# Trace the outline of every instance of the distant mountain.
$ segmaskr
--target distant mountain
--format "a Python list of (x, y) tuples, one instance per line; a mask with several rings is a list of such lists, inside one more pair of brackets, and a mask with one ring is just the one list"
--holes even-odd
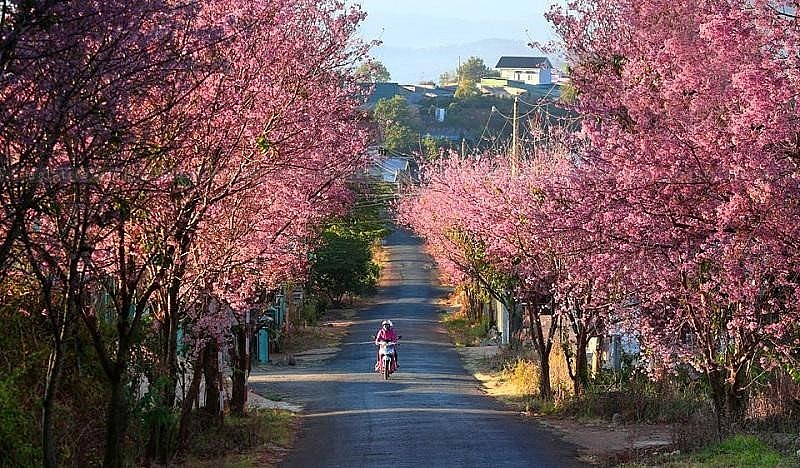
[[(487, 66), (494, 67), (500, 56), (507, 55), (523, 56), (544, 55), (541, 51), (530, 48), (524, 42), (504, 39), (488, 39), (464, 44), (422, 48), (380, 46), (372, 51), (372, 55), (386, 66), (390, 72), (392, 80), (405, 84), (418, 83), (424, 80), (437, 81), (442, 73), (455, 71), (459, 64), (459, 59), (462, 63), (472, 56), (482, 58)], [(557, 61), (551, 56), (551, 62), (557, 67)]]

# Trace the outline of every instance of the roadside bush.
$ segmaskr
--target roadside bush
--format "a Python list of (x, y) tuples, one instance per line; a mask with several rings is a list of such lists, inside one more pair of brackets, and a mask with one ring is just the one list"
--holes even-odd
[(532, 396), (537, 395), (539, 383), (539, 370), (537, 365), (528, 359), (518, 358), (514, 361), (508, 363), (504, 373), (508, 376), (508, 381), (511, 383), (518, 394), (526, 396)]
[(136, 438), (146, 443), (137, 447), (138, 451), (136, 458), (152, 457), (163, 462), (169, 461), (178, 450), (178, 432), (180, 415), (178, 411), (164, 404), (163, 397), (165, 385), (169, 385), (169, 379), (162, 377), (149, 387), (147, 392), (136, 404), (133, 411), (133, 417), (138, 423), (138, 433)]
[(328, 308), (328, 301), (323, 298), (315, 296), (306, 299), (301, 310), (301, 318), (304, 325), (316, 325), (324, 315)]
[(38, 440), (37, 431), (37, 423), (30, 412), (20, 405), (22, 398), (17, 382), (17, 376), (13, 374), (0, 379), (0, 466), (16, 466), (20, 467), (37, 466), (41, 464), (40, 455), (41, 449), (33, 442)]
[(608, 377), (599, 377), (591, 384), (584, 395), (567, 399), (560, 405), (563, 412), (570, 415), (611, 420), (616, 413), (626, 422), (675, 423), (686, 424), (697, 420), (713, 421), (713, 409), (710, 402), (702, 388), (700, 382), (682, 379), (676, 379), (653, 381), (643, 374), (636, 374), (628, 380), (608, 383)]
[(231, 453), (242, 452), (251, 448), (267, 444), (276, 444), (285, 447), (289, 442), (293, 415), (287, 411), (263, 409), (254, 411), (245, 417), (226, 416), (223, 425), (211, 424), (208, 419), (210, 416), (200, 413), (196, 414), (193, 418), (191, 449), (191, 455), (203, 459), (211, 459), (223, 457)]

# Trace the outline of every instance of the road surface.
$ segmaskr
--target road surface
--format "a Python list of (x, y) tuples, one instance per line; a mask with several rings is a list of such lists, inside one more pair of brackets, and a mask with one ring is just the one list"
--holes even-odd
[[(384, 270), (384, 280), (371, 309), (362, 312), (351, 327), (339, 354), (323, 365), (304, 369), (291, 367), (276, 368), (259, 377), (253, 385), (255, 392), (263, 394), (278, 393), (304, 406), (300, 433), (295, 447), (280, 465), (286, 467), (491, 467), (557, 467), (582, 466), (576, 459), (576, 449), (537, 424), (482, 393), (476, 380), (466, 372), (438, 319), (441, 308), (434, 303), (444, 293), (436, 284), (429, 257), (422, 253), (421, 241), (402, 231), (397, 231), (385, 240), (390, 260)], [(371, 341), (381, 321), (391, 319), (402, 338), (398, 349), (400, 369), (386, 382), (373, 369), (377, 349)]]

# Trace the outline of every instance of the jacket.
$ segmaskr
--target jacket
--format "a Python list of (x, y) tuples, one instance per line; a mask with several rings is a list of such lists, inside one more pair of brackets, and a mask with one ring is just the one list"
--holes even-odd
[(387, 330), (381, 328), (378, 332), (375, 339), (376, 345), (380, 341), (397, 341), (398, 336), (394, 329), (390, 328)]

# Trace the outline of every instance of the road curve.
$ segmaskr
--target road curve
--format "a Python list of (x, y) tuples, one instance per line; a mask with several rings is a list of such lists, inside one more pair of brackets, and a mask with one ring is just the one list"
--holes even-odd
[[(421, 250), (421, 242), (404, 231), (397, 231), (385, 240), (390, 260), (384, 270), (384, 280), (371, 309), (364, 311), (350, 329), (339, 354), (325, 364), (314, 368), (279, 368), (259, 376), (252, 385), (257, 393), (281, 393), (304, 406), (301, 429), (296, 445), (280, 466), (287, 467), (489, 467), (557, 467), (584, 466), (576, 460), (576, 449), (537, 424), (482, 393), (476, 380), (466, 372), (456, 350), (450, 345), (445, 331), (439, 324), (435, 300), (443, 294), (436, 286), (429, 258)], [(377, 350), (370, 340), (384, 318), (392, 319), (402, 339), (398, 349), (400, 368), (388, 382), (372, 371)]]

